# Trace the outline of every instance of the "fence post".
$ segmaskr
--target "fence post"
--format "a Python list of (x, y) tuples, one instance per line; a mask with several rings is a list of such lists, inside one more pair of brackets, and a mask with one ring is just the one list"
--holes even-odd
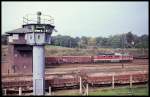
[(114, 88), (114, 74), (112, 74), (112, 88)]
[(23, 88), (19, 87), (19, 95), (22, 95), (22, 89)]
[(51, 86), (49, 86), (49, 95), (52, 95), (51, 90)]
[(130, 88), (132, 88), (132, 75), (130, 75)]
[(88, 97), (88, 82), (86, 85), (86, 94)]
[(82, 93), (82, 80), (81, 76), (79, 78), (80, 84), (79, 88), (80, 86), (80, 91), (79, 91), (81, 95)]
[(7, 95), (7, 89), (4, 89), (4, 95)]

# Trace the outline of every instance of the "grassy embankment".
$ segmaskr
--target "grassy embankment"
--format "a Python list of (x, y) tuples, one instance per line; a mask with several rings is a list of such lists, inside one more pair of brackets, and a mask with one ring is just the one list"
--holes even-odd
[[(110, 88), (105, 87), (107, 88), (101, 88), (91, 89), (93, 88), (89, 89), (89, 95), (92, 96), (132, 96), (130, 95), (135, 96), (148, 96), (149, 92), (148, 94), (148, 86), (147, 84), (145, 85), (134, 85), (133, 88), (129, 88), (129, 86), (117, 87), (116, 87), (113, 89), (109, 87)], [(68, 96), (70, 95), (79, 96), (79, 90), (64, 90), (56, 92), (55, 91), (54, 95), (63, 95)]]
[[(84, 55), (82, 56), (87, 55), (91, 55), (89, 56), (95, 55), (100, 52), (108, 52), (117, 50), (119, 49), (105, 48), (90, 49), (71, 48), (57, 46), (53, 46), (49, 45), (47, 46), (45, 46), (46, 51), (45, 54), (47, 56), (63, 56), (67, 55), (65, 56), (69, 55), (78, 56), (78, 55), (80, 56)], [(127, 50), (127, 51), (134, 55), (145, 54), (147, 55), (148, 53), (148, 49), (144, 49), (144, 50), (142, 49), (130, 48), (125, 50)]]
[(98, 90), (94, 92), (92, 92), (88, 95), (96, 95), (94, 96), (99, 95), (114, 95), (119, 96), (128, 95), (139, 96), (139, 95), (143, 96), (141, 95), (146, 96), (148, 95), (148, 87), (143, 85), (144, 86), (134, 86), (132, 89), (128, 87), (119, 87), (114, 89), (110, 89)]

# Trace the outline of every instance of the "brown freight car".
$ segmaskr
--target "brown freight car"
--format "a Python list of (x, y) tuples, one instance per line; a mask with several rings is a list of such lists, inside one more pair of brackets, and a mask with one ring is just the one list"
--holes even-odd
[(62, 57), (58, 56), (53, 56), (51, 57), (46, 57), (45, 60), (46, 65), (59, 64), (63, 63), (62, 62)]
[(46, 65), (57, 64), (68, 64), (81, 63), (92, 63), (92, 56), (53, 56), (51, 57), (46, 57), (45, 60)]
[(92, 61), (92, 57), (90, 56), (63, 56), (62, 58), (62, 62), (65, 63), (91, 63)]

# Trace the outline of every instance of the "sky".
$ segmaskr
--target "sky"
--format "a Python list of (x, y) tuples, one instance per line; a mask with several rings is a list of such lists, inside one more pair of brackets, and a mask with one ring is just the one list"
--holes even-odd
[(42, 12), (42, 14), (50, 15), (54, 18), (54, 22), (55, 28), (58, 32), (53, 32), (53, 36), (58, 34), (63, 35), (68, 35), (74, 37), (79, 37), (83, 36), (92, 37), (107, 37), (113, 35), (119, 34), (126, 33), (130, 31), (134, 34), (140, 36), (144, 34), (148, 34), (149, 29), (148, 28), (148, 2), (56, 2), (52, 1), (54, 2), (2, 2), (2, 33), (4, 34), (5, 32), (13, 30), (21, 27), (23, 23), (23, 17), (27, 14), (36, 14), (38, 10)]

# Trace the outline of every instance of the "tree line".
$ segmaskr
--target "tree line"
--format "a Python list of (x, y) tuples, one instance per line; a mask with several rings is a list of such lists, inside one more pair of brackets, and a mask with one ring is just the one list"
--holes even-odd
[[(58, 35), (56, 36), (52, 36), (51, 43), (51, 45), (67, 47), (72, 48), (86, 48), (90, 47), (99, 48), (148, 48), (149, 45), (148, 45), (149, 40), (148, 35), (144, 34), (145, 35), (138, 36), (132, 33), (133, 32), (130, 32), (126, 33), (117, 35), (113, 35), (112, 37), (112, 35), (108, 37), (100, 37), (102, 36), (96, 37), (88, 37), (84, 36), (80, 37), (74, 37), (76, 38), (69, 36)], [(2, 35), (1, 40), (2, 44), (7, 44), (7, 39), (5, 35)]]
[(108, 38), (104, 37), (85, 37), (87, 36), (79, 37), (75, 37), (75, 38), (68, 36), (64, 36), (60, 35), (54, 36), (52, 38), (52, 43), (51, 45), (67, 47), (74, 48), (78, 47), (79, 48), (85, 48), (92, 47), (101, 48), (99, 47), (106, 48), (148, 48), (148, 35), (145, 34), (141, 36), (138, 36), (132, 33), (133, 32), (128, 32), (128, 33), (117, 35), (109, 36)]

